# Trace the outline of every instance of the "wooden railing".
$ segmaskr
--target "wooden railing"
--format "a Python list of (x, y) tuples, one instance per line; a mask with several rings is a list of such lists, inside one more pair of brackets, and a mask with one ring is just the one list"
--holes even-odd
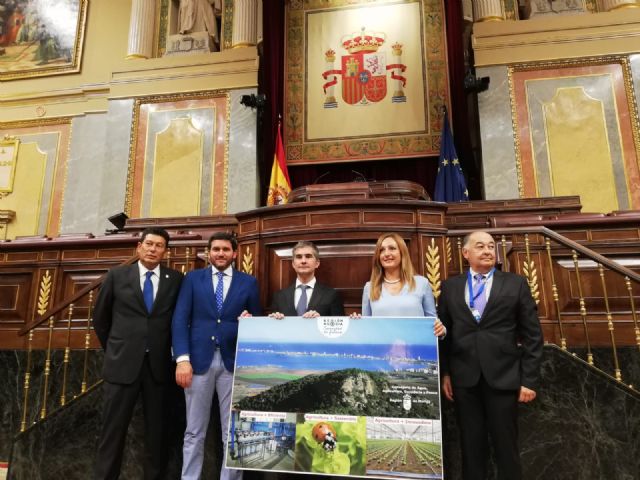
[[(488, 229), (497, 241), (499, 262), (502, 269), (521, 274), (527, 278), (538, 307), (545, 340), (584, 357), (589, 364), (608, 372), (622, 384), (630, 385), (618, 353), (621, 348), (634, 347), (636, 354), (640, 354), (640, 330), (636, 308), (640, 297), (640, 274), (609, 257), (598, 253), (579, 243), (542, 226)], [(38, 296), (34, 296), (36, 317), (18, 332), (26, 338), (27, 359), (23, 383), (23, 408), (20, 426), (21, 431), (89, 390), (100, 381), (98, 365), (100, 357), (98, 345), (92, 330), (92, 309), (103, 278), (98, 278), (50, 308), (39, 309)], [(463, 272), (462, 239), (471, 230), (449, 230), (443, 238), (440, 232), (430, 234), (452, 253), (439, 257), (434, 267), (438, 280)], [(199, 237), (173, 242), (167, 264), (184, 272), (205, 265), (203, 253), (206, 241)], [(255, 243), (255, 272), (262, 287), (271, 289), (265, 251), (274, 246)], [(358, 237), (358, 244), (375, 242), (378, 232), (371, 232), (369, 240)], [(36, 373), (41, 386), (39, 393), (32, 391)], [(332, 241), (354, 242), (347, 234), (341, 233), (346, 238)], [(343, 254), (337, 249), (335, 255), (347, 255), (354, 249), (345, 249)], [(348, 262), (347, 258), (336, 258), (332, 262)], [(370, 268), (368, 261), (357, 264)], [(135, 262), (134, 256), (123, 263)], [(354, 282), (353, 289), (363, 288)], [(608, 353), (606, 357), (601, 356), (604, 348)], [(238, 267), (245, 268), (242, 259)], [(40, 284), (46, 288), (46, 280)]]
[[(90, 364), (99, 351), (92, 323), (93, 307), (104, 278), (103, 275), (46, 311), (36, 305), (35, 310), (39, 315), (19, 331), (19, 335), (26, 336), (26, 363), (23, 381), (23, 393), (20, 432), (23, 432), (32, 425), (45, 418), (59, 408), (63, 407), (70, 401), (88, 392), (101, 382), (100, 375), (90, 373)], [(173, 250), (181, 252), (179, 258), (171, 255), (171, 247), (164, 263), (168, 266), (180, 269), (183, 273), (194, 268), (203, 266), (204, 262), (197, 252), (204, 251), (205, 241), (200, 239), (172, 243)], [(43, 329), (47, 330), (46, 347), (37, 350), (41, 366), (35, 361), (34, 336)], [(30, 398), (33, 382), (33, 371), (38, 371), (40, 375), (40, 389), (38, 398)], [(81, 354), (81, 368), (72, 368), (73, 352)], [(54, 384), (54, 358), (62, 356), (61, 362), (56, 365), (60, 381)], [(127, 265), (136, 262), (138, 257), (132, 256), (120, 264)], [(78, 342), (78, 331), (82, 334), (83, 342)], [(173, 248), (173, 243), (182, 245)]]

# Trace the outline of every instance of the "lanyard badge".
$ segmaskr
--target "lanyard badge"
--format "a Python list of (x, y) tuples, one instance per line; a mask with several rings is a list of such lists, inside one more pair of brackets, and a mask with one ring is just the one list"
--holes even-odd
[(495, 271), (495, 267), (490, 270), (490, 271), (486, 276), (483, 283), (480, 286), (478, 290), (474, 295), (473, 291), (473, 287), (471, 271), (469, 270), (467, 274), (468, 278), (469, 301), (469, 305), (471, 312), (477, 322), (481, 319), (481, 314), (478, 309), (474, 307), (475, 300), (484, 293), (486, 285), (492, 276)]

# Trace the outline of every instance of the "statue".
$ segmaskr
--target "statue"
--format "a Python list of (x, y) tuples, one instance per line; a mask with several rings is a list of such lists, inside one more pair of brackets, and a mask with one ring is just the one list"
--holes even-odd
[(221, 8), (221, 0), (180, 0), (179, 4), (178, 21), (178, 30), (180, 34), (200, 32), (206, 31), (213, 40), (214, 49), (218, 51), (219, 38), (217, 25), (214, 10), (219, 12)]

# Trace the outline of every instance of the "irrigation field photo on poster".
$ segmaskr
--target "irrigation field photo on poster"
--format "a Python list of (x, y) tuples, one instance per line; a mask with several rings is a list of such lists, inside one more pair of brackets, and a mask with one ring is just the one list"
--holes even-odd
[(293, 317), (278, 320), (267, 317), (253, 317), (240, 320), (236, 360), (227, 465), (232, 468), (376, 477), (400, 475), (404, 478), (442, 478), (442, 462), (437, 339), (433, 334), (434, 318), (414, 317), (365, 317), (357, 319), (346, 317), (323, 317), (312, 319)]

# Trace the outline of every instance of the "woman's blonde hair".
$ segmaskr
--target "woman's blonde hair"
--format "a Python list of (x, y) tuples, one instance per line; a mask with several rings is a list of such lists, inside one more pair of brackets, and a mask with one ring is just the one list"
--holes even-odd
[(409, 287), (409, 291), (413, 291), (415, 287), (414, 270), (406, 243), (401, 236), (396, 233), (385, 233), (378, 238), (372, 262), (372, 270), (370, 280), (370, 299), (373, 301), (379, 300), (381, 293), (382, 285), (384, 278), (384, 270), (380, 262), (380, 255), (382, 248), (382, 243), (385, 239), (390, 238), (394, 240), (398, 246), (401, 258), (400, 271), (400, 280), (403, 287), (406, 283)]

